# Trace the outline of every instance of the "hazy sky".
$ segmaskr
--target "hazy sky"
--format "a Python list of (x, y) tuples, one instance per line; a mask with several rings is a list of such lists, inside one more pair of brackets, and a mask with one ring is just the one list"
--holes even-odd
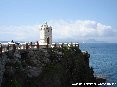
[(73, 41), (71, 42), (78, 41), (83, 41), (91, 39), (94, 39), (99, 41), (112, 42), (117, 42), (117, 15), (117, 0), (0, 0), (0, 40), (10, 40), (15, 39), (13, 40), (31, 41), (35, 41), (39, 40), (39, 29), (38, 31), (39, 25), (40, 25), (47, 21), (49, 25), (53, 26), (53, 41)]

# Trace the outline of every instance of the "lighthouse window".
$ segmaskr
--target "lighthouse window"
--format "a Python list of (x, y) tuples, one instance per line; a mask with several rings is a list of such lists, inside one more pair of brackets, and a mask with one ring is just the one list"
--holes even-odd
[(49, 30), (48, 31), (49, 33)]

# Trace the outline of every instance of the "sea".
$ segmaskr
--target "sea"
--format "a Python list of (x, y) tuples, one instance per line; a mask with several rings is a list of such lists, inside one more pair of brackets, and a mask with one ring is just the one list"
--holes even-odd
[[(117, 87), (117, 43), (80, 43), (80, 49), (83, 51), (88, 51), (88, 52), (90, 55), (89, 62), (90, 60), (90, 67), (93, 67), (94, 73), (95, 71), (94, 75), (97, 77), (101, 77), (106, 79), (106, 84), (107, 85), (102, 85), (101, 87)], [(108, 86), (107, 83), (109, 84)], [(113, 85), (111, 84), (114, 83)]]

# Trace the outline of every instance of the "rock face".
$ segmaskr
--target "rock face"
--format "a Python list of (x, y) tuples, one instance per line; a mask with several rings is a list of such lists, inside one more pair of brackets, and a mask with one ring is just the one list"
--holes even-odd
[[(87, 56), (83, 53), (81, 51), (78, 47), (65, 47), (61, 48), (54, 48), (42, 49), (30, 50), (32, 49), (26, 50), (19, 50), (14, 53), (11, 51), (5, 53), (2, 56), (3, 59), (3, 56), (6, 62), (2, 65), (5, 67), (2, 67), (3, 73), (0, 74), (1, 76), (1, 87), (72, 87), (72, 84), (79, 83), (79, 82), (84, 83), (89, 82), (96, 82), (96, 79), (93, 74), (93, 68), (91, 67), (89, 67), (89, 56)], [(90, 85), (89, 87), (91, 87)], [(92, 87), (94, 87), (93, 85)]]

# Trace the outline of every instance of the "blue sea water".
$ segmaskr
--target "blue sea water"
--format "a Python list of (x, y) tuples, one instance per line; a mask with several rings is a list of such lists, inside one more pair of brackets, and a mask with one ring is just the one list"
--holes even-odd
[(88, 51), (90, 55), (90, 60), (89, 58), (90, 62), (90, 66), (92, 66), (94, 68), (95, 76), (97, 76), (101, 77), (106, 78), (106, 83), (116, 83), (116, 85), (110, 86), (103, 86), (106, 87), (117, 87), (117, 43), (81, 43), (80, 45), (80, 49), (83, 50)]

